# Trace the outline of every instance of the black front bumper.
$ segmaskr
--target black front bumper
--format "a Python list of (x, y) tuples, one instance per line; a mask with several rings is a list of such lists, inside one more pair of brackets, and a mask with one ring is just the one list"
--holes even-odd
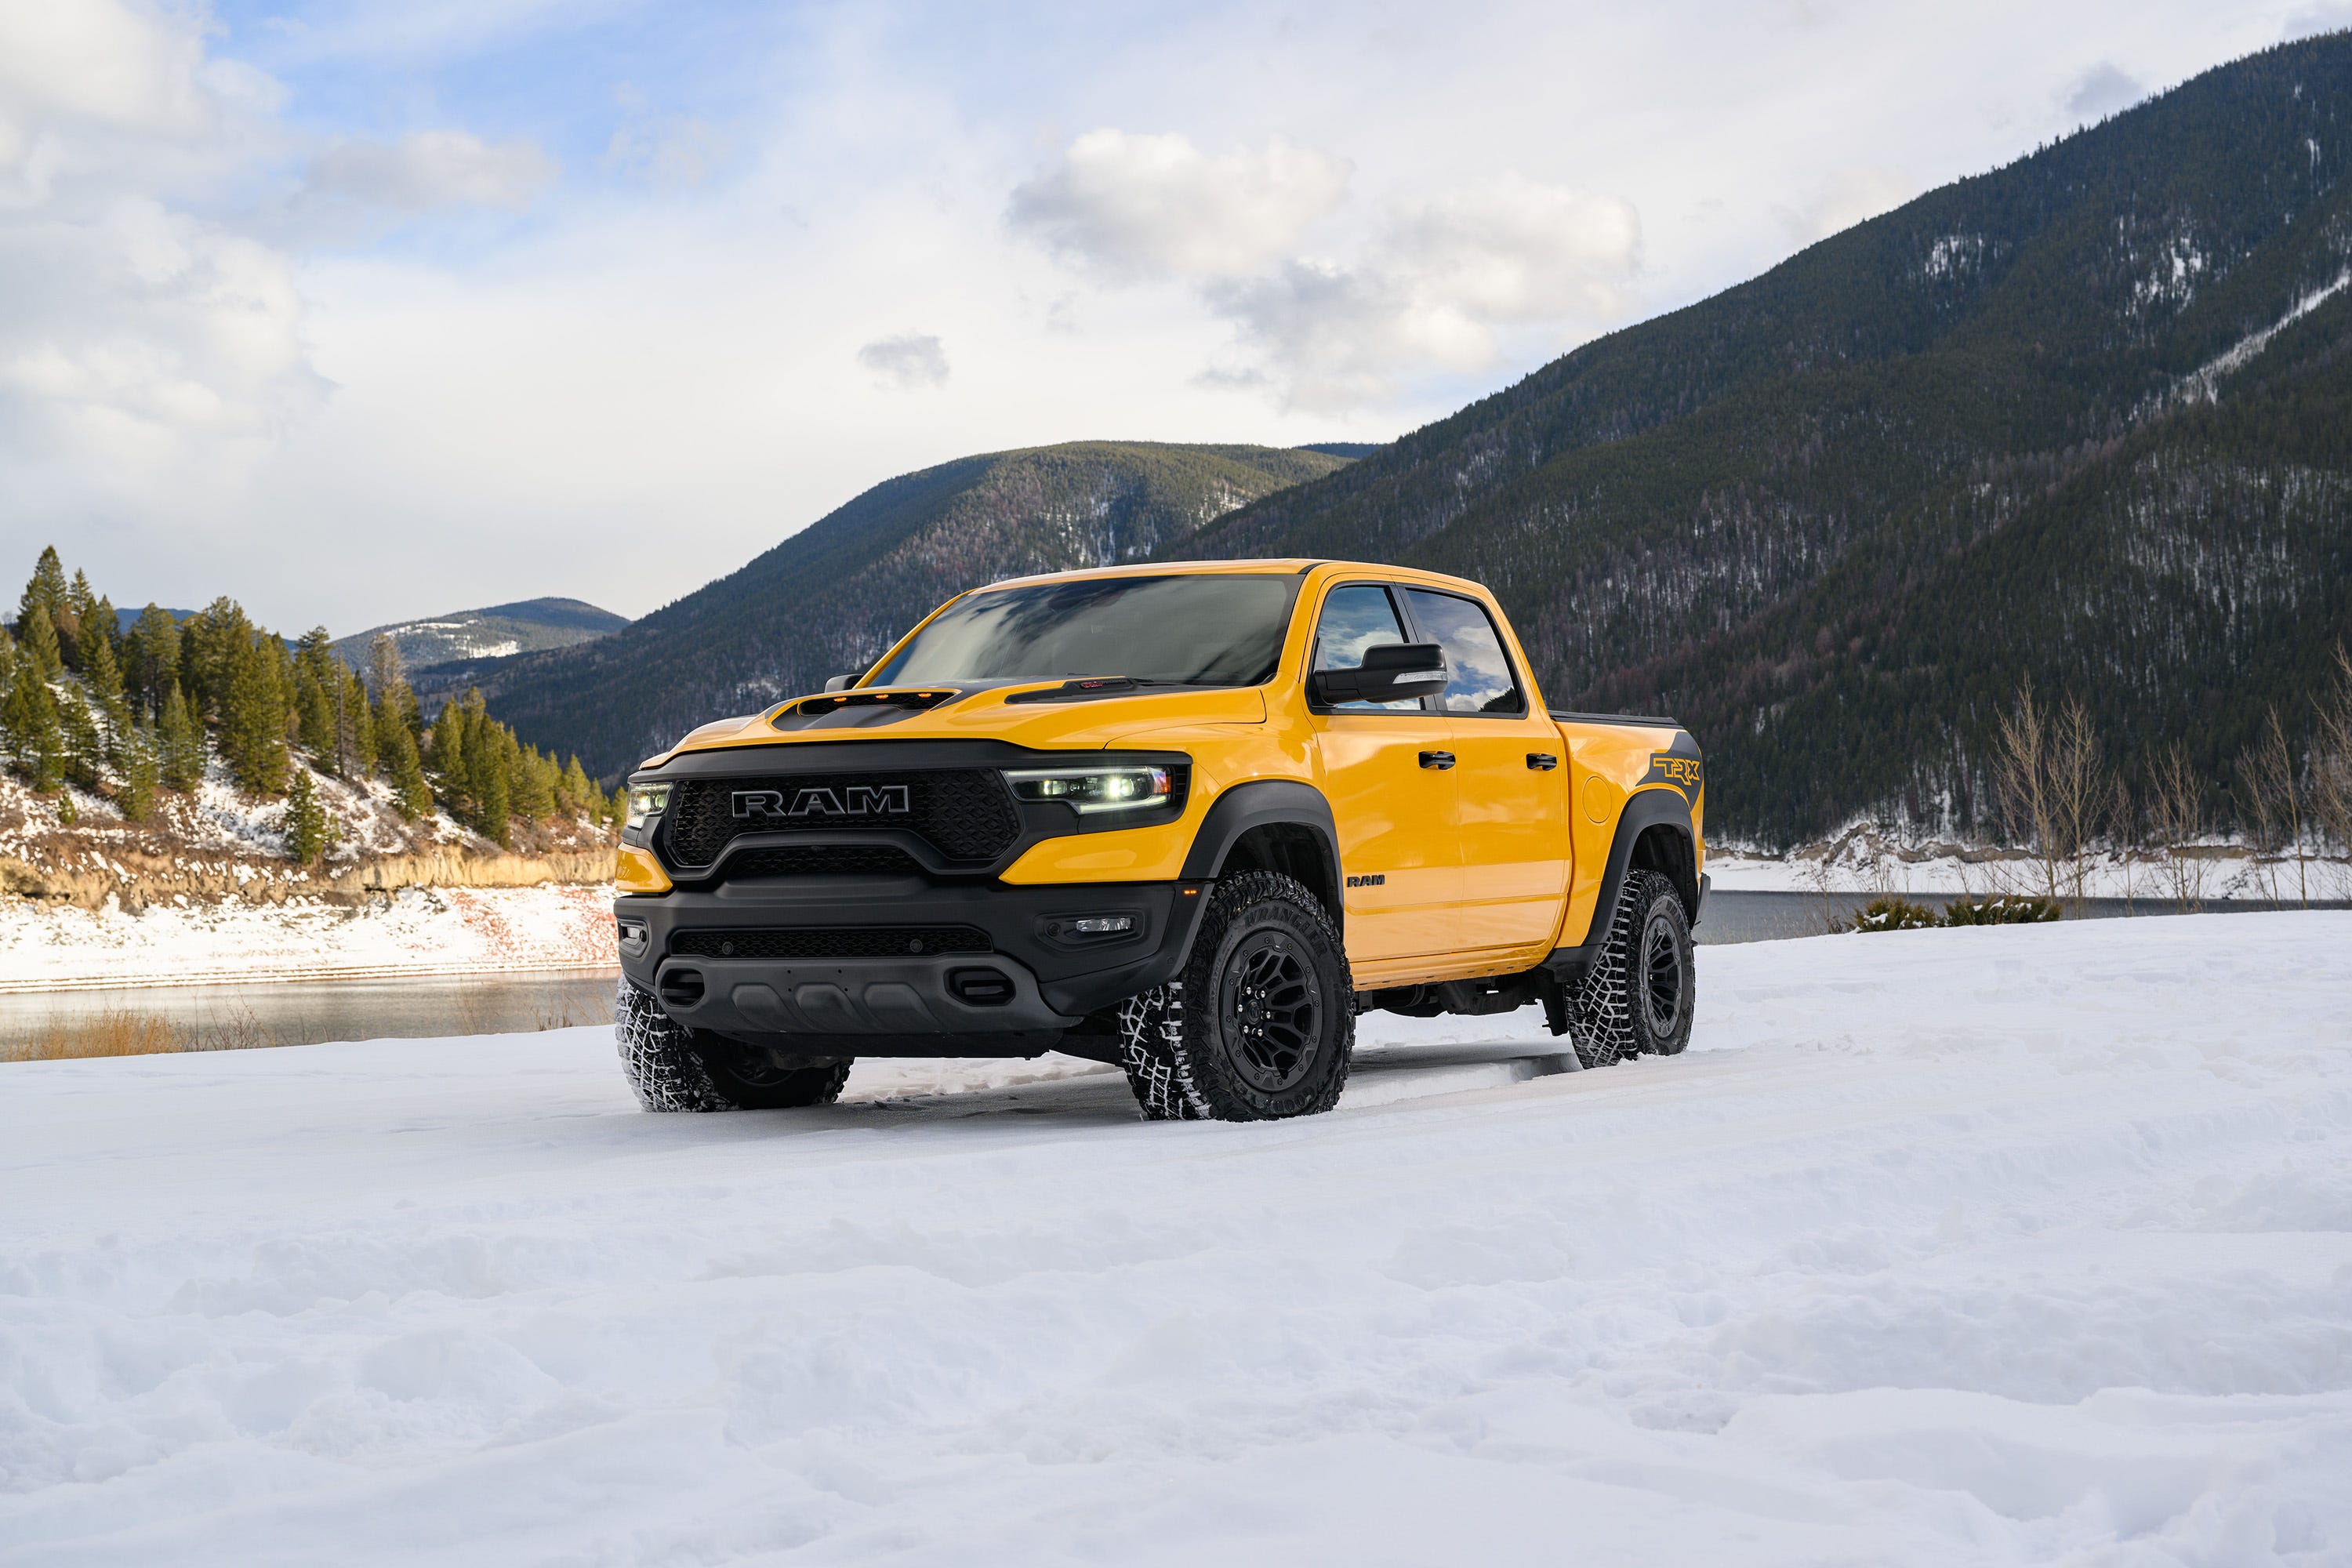
[[(916, 878), (793, 879), (728, 882), (713, 889), (617, 898), (623, 972), (677, 1021), (793, 1056), (1029, 1056), (1054, 1047), (1089, 1017), (1178, 974), (1205, 902), (1206, 882), (1016, 886), (990, 881), (942, 885)], [(985, 933), (985, 951), (898, 951), (888, 933), (966, 926)], [(1071, 931), (1076, 918), (1125, 915), (1134, 922), (1129, 931), (1085, 937)], [(823, 956), (761, 957), (726, 954), (726, 945), (820, 952)], [(692, 932), (691, 952), (675, 952), (680, 934)]]

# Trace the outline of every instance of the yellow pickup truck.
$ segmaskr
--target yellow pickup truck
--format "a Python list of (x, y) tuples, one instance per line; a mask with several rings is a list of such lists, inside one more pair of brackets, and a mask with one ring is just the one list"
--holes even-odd
[(1686, 1045), (1696, 994), (1690, 933), (1706, 899), (1703, 754), (1673, 720), (1548, 712), (1504, 614), (1479, 584), (1402, 568), (1325, 561), (1261, 560), (1103, 569), (1002, 582), (950, 600), (864, 672), (752, 715), (703, 726), (633, 773), (619, 864), (619, 1047), (637, 1098), (653, 1110), (804, 1106), (835, 1098), (856, 1057), (1077, 1055), (1122, 1067), (1147, 1119), (1270, 1119), (1328, 1110), (1344, 1088), (1360, 1012), (1495, 1015), (1538, 1004), (1587, 1068)]

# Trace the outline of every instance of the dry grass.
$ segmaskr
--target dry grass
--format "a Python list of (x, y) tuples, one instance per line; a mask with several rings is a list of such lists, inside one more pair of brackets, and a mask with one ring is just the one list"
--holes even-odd
[(29, 1036), (0, 1044), (0, 1059), (13, 1061), (82, 1059), (168, 1053), (186, 1048), (182, 1038), (163, 1017), (120, 1007), (85, 1015), (47, 1019)]

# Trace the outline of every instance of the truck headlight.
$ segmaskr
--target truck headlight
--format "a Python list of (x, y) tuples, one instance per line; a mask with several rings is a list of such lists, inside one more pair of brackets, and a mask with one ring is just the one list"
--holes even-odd
[(627, 823), (628, 827), (642, 829), (651, 818), (660, 815), (666, 808), (672, 786), (668, 783), (652, 785), (632, 786), (629, 792)]
[(1132, 765), (1093, 768), (1045, 769), (1008, 771), (1004, 775), (1017, 798), (1025, 801), (1059, 801), (1084, 814), (1166, 806), (1171, 798), (1171, 772), (1164, 766)]

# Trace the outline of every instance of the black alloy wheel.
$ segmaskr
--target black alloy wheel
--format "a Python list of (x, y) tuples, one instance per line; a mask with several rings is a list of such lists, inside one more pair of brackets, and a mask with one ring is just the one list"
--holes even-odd
[(1235, 1070), (1244, 1081), (1263, 1094), (1275, 1097), (1293, 1088), (1311, 1072), (1322, 1045), (1320, 1026), (1326, 1004), (1314, 971), (1285, 931), (1266, 927), (1251, 932), (1228, 958), (1221, 986), (1220, 1015), (1230, 1039)]
[(1296, 879), (1271, 870), (1247, 870), (1221, 878), (1209, 897), (1180, 976), (1120, 1005), (1121, 1062), (1146, 1120), (1270, 1120), (1318, 1113), (1333, 1108), (1344, 1089), (1354, 1041), (1353, 986), (1339, 931), (1328, 908)]
[(1687, 916), (1678, 892), (1667, 877), (1644, 872), (1638, 881), (1640, 924), (1627, 967), (1631, 1021), (1637, 1048), (1643, 1054), (1675, 1055), (1688, 1044), (1694, 1020), (1696, 990), (1695, 951)]

